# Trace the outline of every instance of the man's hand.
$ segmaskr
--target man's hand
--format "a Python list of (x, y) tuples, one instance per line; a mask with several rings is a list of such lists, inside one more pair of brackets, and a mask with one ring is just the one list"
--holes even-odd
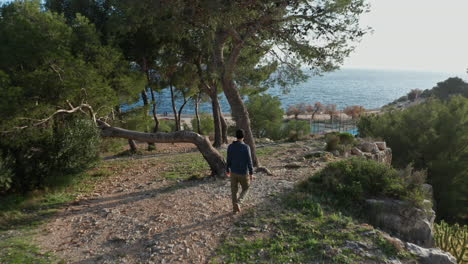
[(231, 173), (230, 172), (226, 172), (226, 176), (229, 177), (231, 176)]
[(253, 174), (248, 175), (250, 176), (250, 181), (252, 181), (255, 177), (254, 178)]

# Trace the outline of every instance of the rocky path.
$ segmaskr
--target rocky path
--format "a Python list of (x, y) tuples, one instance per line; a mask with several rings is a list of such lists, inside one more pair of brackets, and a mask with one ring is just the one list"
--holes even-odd
[[(53, 253), (69, 263), (207, 263), (215, 253), (221, 239), (234, 231), (233, 224), (240, 216), (232, 214), (230, 200), (230, 184), (228, 180), (215, 180), (211, 179), (188, 181), (167, 181), (157, 177), (163, 165), (147, 166), (143, 173), (133, 174), (129, 173), (108, 178), (98, 186), (90, 196), (82, 197), (65, 208), (49, 223), (45, 225), (43, 234), (37, 239), (42, 248)], [(261, 162), (272, 170), (275, 175), (257, 174), (252, 186), (250, 196), (243, 209), (254, 208), (268, 200), (271, 195), (291, 189), (296, 182), (308, 176), (324, 164), (320, 162), (302, 159), (305, 153), (318, 149), (316, 143), (307, 142), (299, 144), (292, 143), (283, 145), (274, 153), (263, 158)]]

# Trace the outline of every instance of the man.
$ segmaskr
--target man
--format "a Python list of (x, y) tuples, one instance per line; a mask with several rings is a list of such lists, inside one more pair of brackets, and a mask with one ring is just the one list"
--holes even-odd
[[(250, 148), (248, 145), (243, 142), (244, 136), (244, 130), (240, 129), (236, 131), (236, 138), (238, 139), (228, 146), (227, 153), (227, 176), (231, 178), (231, 192), (232, 196), (233, 212), (236, 213), (240, 212), (240, 205), (243, 200), (247, 195), (250, 183), (253, 179), (253, 169)], [(241, 185), (242, 191), (239, 197), (237, 197), (238, 187), (239, 183)]]

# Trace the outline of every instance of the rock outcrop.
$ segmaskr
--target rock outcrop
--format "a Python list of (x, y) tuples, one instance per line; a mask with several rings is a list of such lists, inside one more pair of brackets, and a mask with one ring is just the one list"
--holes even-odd
[(375, 226), (406, 241), (425, 247), (431, 247), (434, 245), (433, 232), (433, 225), (435, 217), (435, 213), (430, 206), (431, 202), (427, 200), (425, 202), (427, 209), (418, 208), (405, 201), (393, 200), (384, 200), (368, 199), (366, 202), (366, 210), (370, 223)]
[(392, 149), (387, 147), (385, 142), (362, 142), (357, 146), (350, 150), (349, 154), (352, 156), (358, 156), (377, 161), (382, 163), (391, 164), (392, 160)]

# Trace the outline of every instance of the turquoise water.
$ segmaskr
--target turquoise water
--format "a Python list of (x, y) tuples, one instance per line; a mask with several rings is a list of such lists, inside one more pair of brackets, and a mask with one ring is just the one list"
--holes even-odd
[[(421, 72), (382, 70), (344, 69), (338, 71), (326, 74), (322, 76), (314, 76), (305, 82), (292, 88), (288, 94), (284, 94), (279, 87), (273, 87), (266, 92), (279, 97), (285, 110), (290, 105), (300, 103), (308, 103), (312, 104), (318, 101), (324, 104), (336, 104), (340, 110), (349, 105), (360, 105), (368, 109), (378, 108), (406, 94), (413, 89), (429, 89), (435, 86), (439, 82), (446, 80), (447, 78), (456, 76), (466, 79), (466, 74), (437, 73), (431, 72)], [(172, 113), (171, 103), (169, 90), (167, 89), (158, 95), (158, 112), (161, 113), (167, 112)], [(229, 106), (223, 94), (221, 100), (223, 108), (223, 112), (230, 112)], [(211, 104), (205, 102), (200, 109), (204, 112), (211, 112)], [(184, 109), (184, 114), (190, 114), (194, 112), (193, 104), (189, 104)], [(178, 106), (182, 103), (177, 102)]]

